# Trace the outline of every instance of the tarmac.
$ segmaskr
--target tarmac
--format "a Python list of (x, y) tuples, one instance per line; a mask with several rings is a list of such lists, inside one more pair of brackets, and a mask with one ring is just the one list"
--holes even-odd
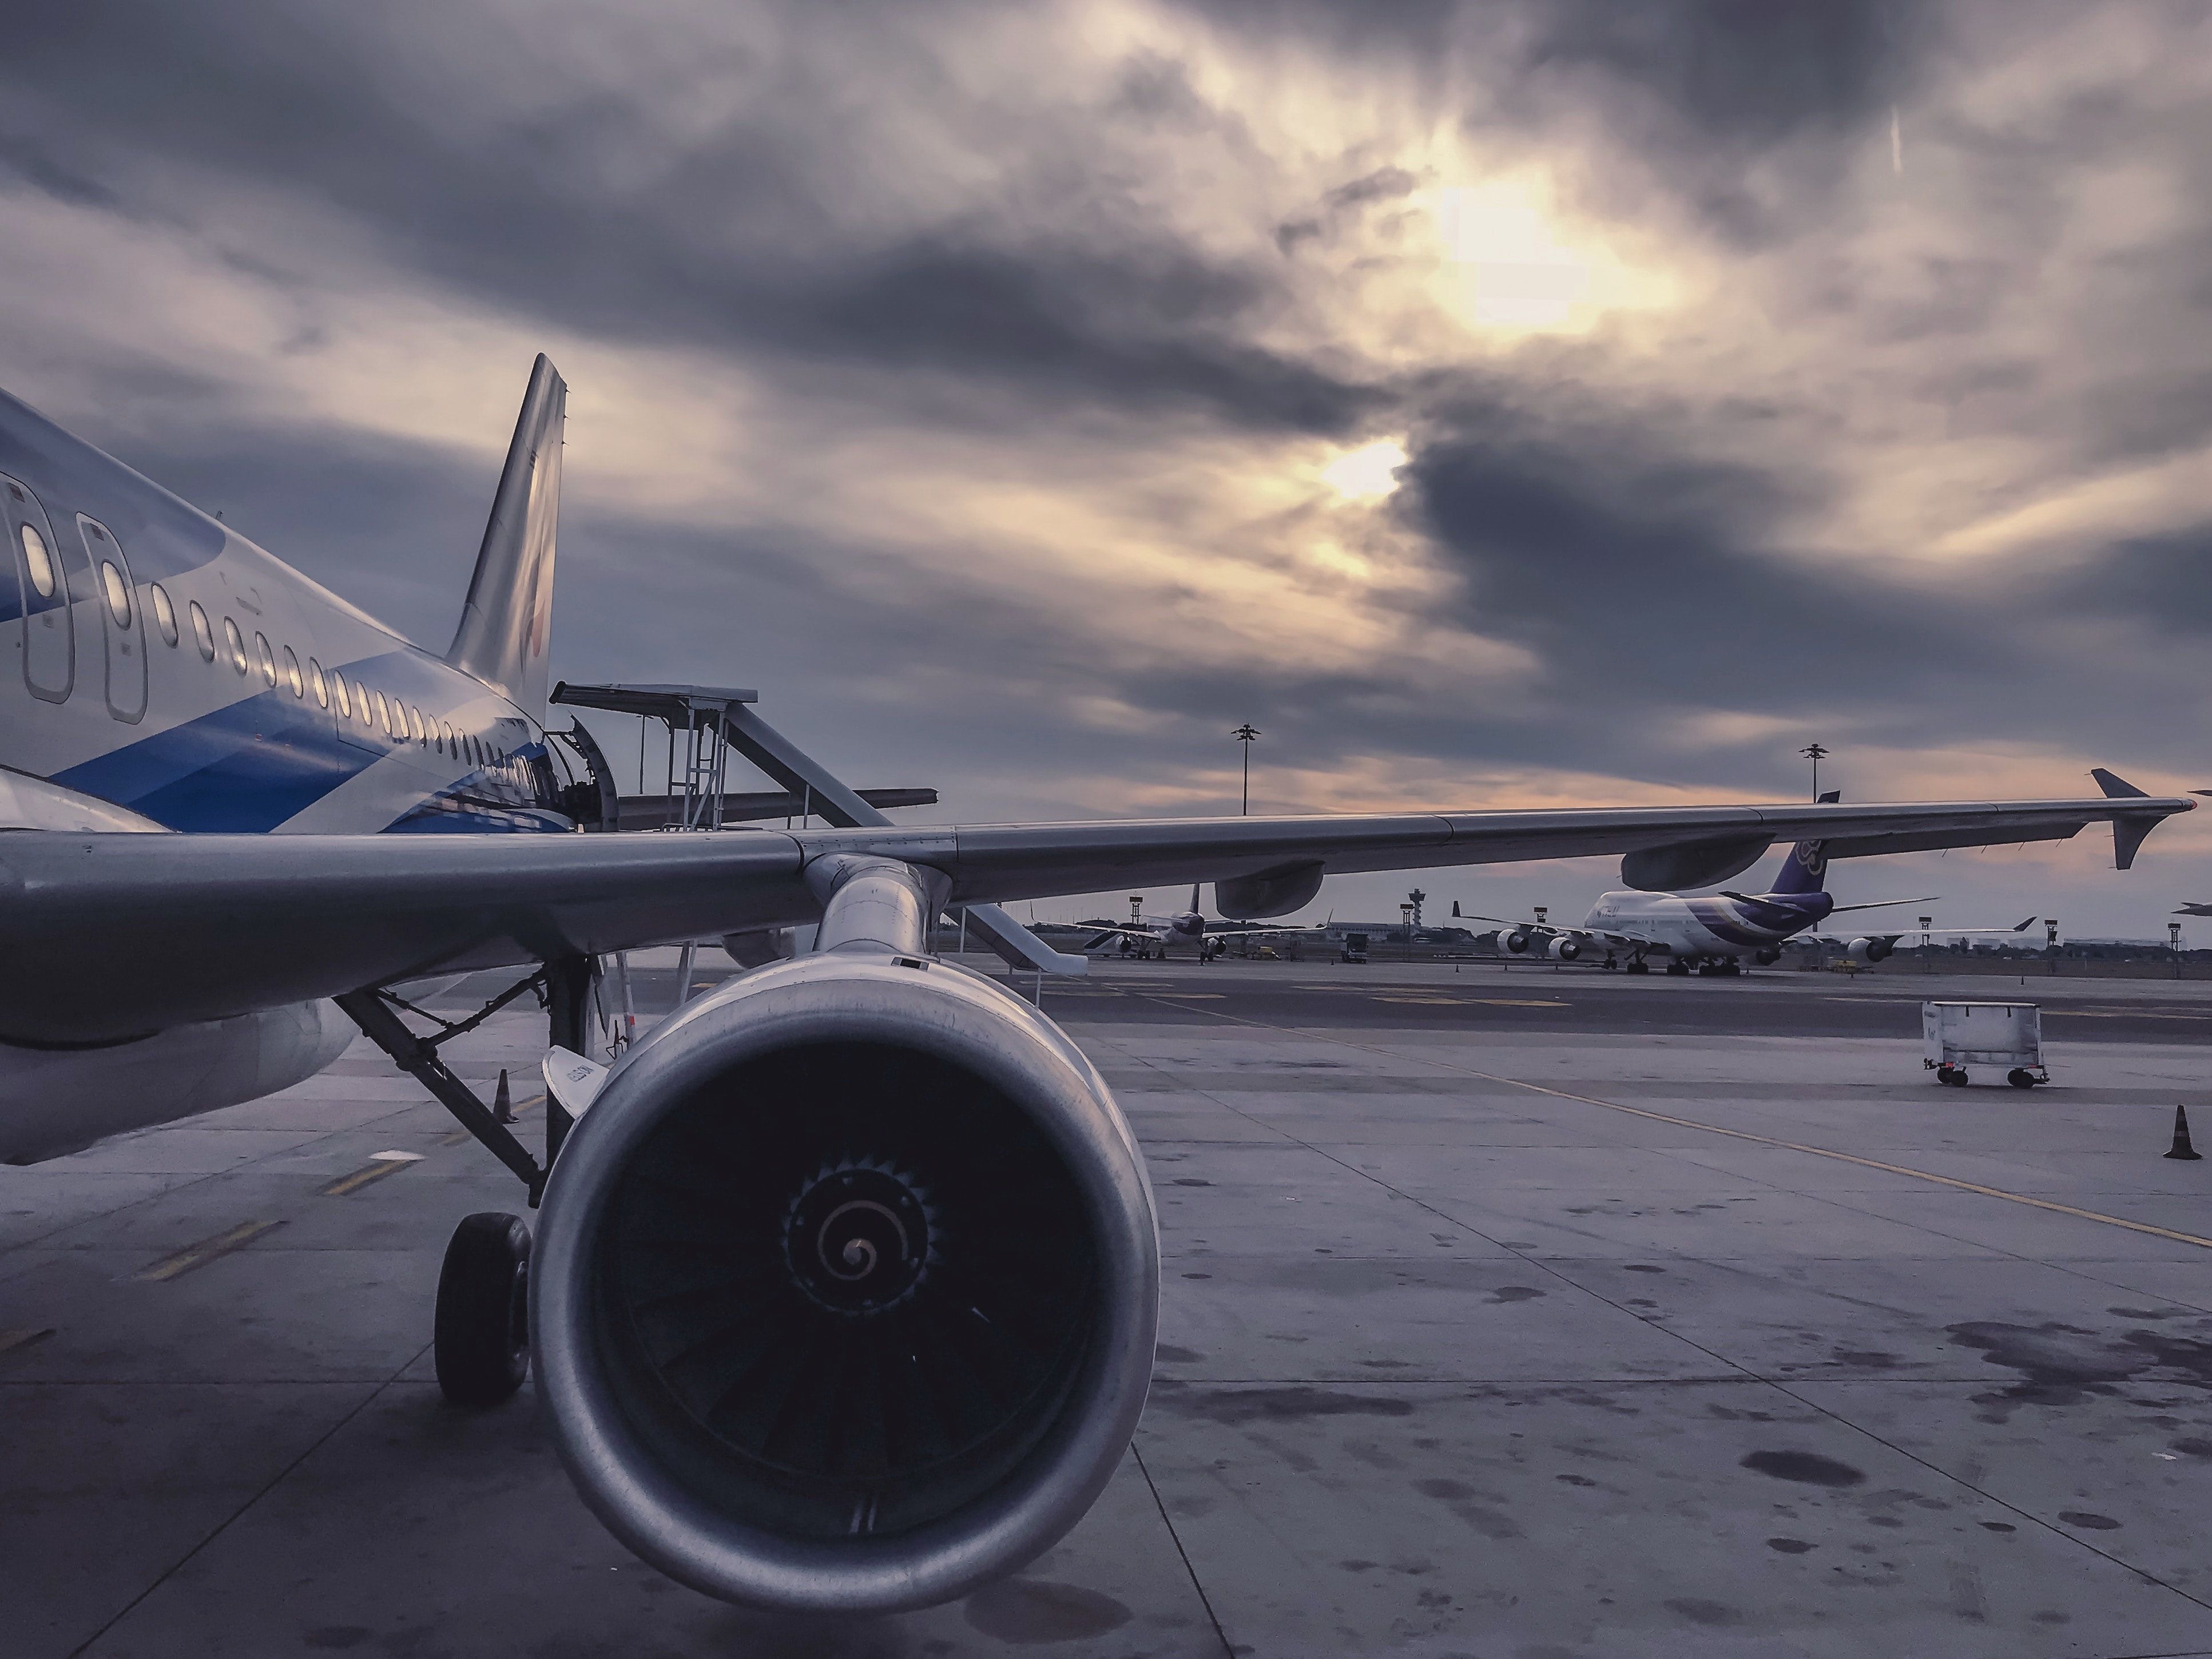
[[(428, 1355), (433, 1290), (447, 1234), (471, 1210), (523, 1208), (520, 1187), (384, 1059), (363, 1046), (286, 1094), (0, 1176), (0, 1645), (4, 1655), (782, 1656), (1402, 1654), (1542, 1659), (1587, 1655), (2212, 1655), (2212, 1164), (2164, 1159), (2177, 1103), (2212, 1141), (2212, 983), (1774, 975), (1683, 981), (1492, 964), (1183, 963), (1103, 965), (1091, 981), (1048, 983), (1042, 1001), (1102, 1066), (1146, 1151), (1162, 1213), (1164, 1313), (1153, 1396), (1121, 1474), (1078, 1529), (1021, 1576), (943, 1608), (860, 1622), (769, 1619), (705, 1600), (629, 1558), (574, 1496), (525, 1394), (488, 1413), (445, 1407)], [(1921, 1066), (1921, 994), (2041, 1002), (2051, 1087), (1936, 1089)], [(533, 1097), (543, 1017), (508, 1012), (447, 1049), (485, 1090), (502, 1066)], [(672, 957), (639, 972), (640, 1007), (665, 1006)]]

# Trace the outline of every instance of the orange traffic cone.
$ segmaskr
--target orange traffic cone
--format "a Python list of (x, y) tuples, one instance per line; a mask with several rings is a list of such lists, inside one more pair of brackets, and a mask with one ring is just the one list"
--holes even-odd
[(512, 1108), (507, 1070), (503, 1068), (500, 1071), (493, 1111), (495, 1121), (501, 1124), (510, 1124), (516, 1121)]
[(2194, 1149), (2184, 1107), (2178, 1103), (2176, 1109), (2172, 1147), (2163, 1157), (2169, 1159), (2197, 1161), (2203, 1157)]

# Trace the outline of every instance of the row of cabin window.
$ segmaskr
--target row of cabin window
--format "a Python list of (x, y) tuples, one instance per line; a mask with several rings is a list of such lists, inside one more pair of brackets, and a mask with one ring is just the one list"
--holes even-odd
[[(304, 699), (310, 684), (319, 705), (344, 719), (359, 718), (363, 726), (380, 730), (398, 740), (410, 739), (480, 765), (505, 763), (503, 752), (442, 722), (426, 720), (418, 710), (366, 686), (349, 687), (339, 670), (325, 671), (310, 657), (305, 674), (292, 647), (283, 647), (283, 677), (296, 696)], [(256, 662), (265, 684), (274, 687), (279, 681), (278, 665), (266, 635), (255, 632), (253, 659), (250, 660), (243, 635), (233, 618), (223, 618), (224, 644), (235, 672), (244, 676)], [(58, 584), (53, 556), (37, 529), (25, 523), (21, 535), (32, 583), (41, 598), (52, 598)], [(133, 623), (129, 587), (114, 561), (100, 561), (102, 592), (117, 629), (128, 631)], [(175, 647), (181, 635), (173, 602), (161, 583), (149, 586), (155, 620), (166, 644)], [(216, 643), (209, 617), (196, 599), (187, 606), (198, 648), (206, 662), (216, 659)]]

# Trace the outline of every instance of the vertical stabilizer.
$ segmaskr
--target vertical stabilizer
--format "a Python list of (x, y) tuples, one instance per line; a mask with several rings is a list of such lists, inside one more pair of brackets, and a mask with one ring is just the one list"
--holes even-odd
[[(1824, 891), (1827, 861), (1824, 841), (1810, 840), (1796, 843), (1770, 890), (1773, 895), (1802, 895)], [(1818, 804), (1835, 804), (1840, 800), (1840, 790), (1821, 793)]]
[(550, 628), (567, 386), (542, 353), (536, 360), (447, 662), (502, 692), (534, 718), (542, 719), (548, 705)]

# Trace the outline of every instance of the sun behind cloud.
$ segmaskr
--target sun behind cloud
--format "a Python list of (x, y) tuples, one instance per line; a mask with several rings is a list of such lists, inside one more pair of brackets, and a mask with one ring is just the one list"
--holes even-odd
[(1387, 498), (1399, 489), (1398, 471), (1407, 465), (1410, 458), (1401, 438), (1383, 438), (1344, 451), (1323, 467), (1322, 477), (1344, 500), (1372, 501)]

